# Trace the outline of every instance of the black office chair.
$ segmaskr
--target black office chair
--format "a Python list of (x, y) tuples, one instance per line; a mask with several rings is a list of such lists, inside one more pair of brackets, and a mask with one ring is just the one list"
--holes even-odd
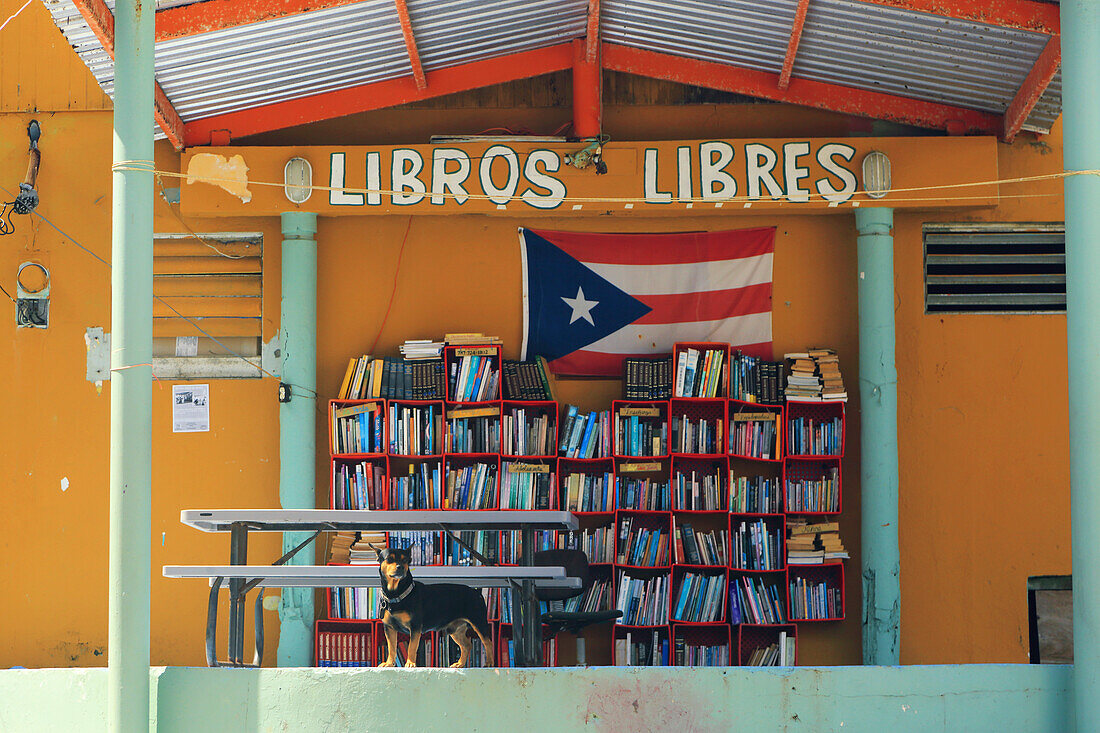
[[(587, 556), (583, 551), (571, 549), (554, 549), (534, 552), (533, 564), (537, 566), (564, 567), (567, 577), (575, 577), (581, 580), (581, 589), (541, 588), (536, 590), (536, 596), (541, 601), (563, 601), (583, 594), (588, 591), (592, 583)], [(566, 631), (576, 636), (577, 666), (586, 665), (584, 640), (580, 635), (581, 630), (590, 625), (609, 622), (622, 617), (622, 612), (617, 610), (610, 611), (582, 612), (550, 611), (541, 615), (541, 622), (546, 625), (548, 638), (552, 638), (562, 631)]]

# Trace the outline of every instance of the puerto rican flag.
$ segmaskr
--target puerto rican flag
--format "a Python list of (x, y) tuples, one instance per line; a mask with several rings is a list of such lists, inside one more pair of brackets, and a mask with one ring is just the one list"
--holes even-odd
[(722, 342), (751, 355), (771, 358), (772, 264), (776, 229), (770, 227), (740, 230), (665, 234), (599, 234), (519, 229), (523, 283), (523, 359), (544, 356), (555, 374), (583, 376), (621, 376), (624, 357), (672, 353), (674, 342)]

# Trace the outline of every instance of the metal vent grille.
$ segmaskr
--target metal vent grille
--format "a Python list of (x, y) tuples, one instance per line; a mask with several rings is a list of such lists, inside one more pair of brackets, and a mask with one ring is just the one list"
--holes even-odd
[(925, 313), (1064, 313), (1066, 308), (1065, 283), (1065, 232), (1063, 223), (1030, 224), (1015, 223), (984, 225), (924, 225)]

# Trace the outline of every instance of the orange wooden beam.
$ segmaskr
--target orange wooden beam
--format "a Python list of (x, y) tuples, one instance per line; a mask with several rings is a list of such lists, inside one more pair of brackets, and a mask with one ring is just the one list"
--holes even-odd
[[(108, 55), (114, 60), (114, 16), (103, 0), (73, 0), (74, 4)], [(159, 84), (154, 81), (154, 116), (158, 124), (174, 147), (178, 150), (183, 148), (184, 129), (182, 120)]]
[(1058, 5), (1034, 0), (859, 0), (867, 3), (932, 14), (959, 20), (965, 20), (1012, 28), (1042, 32), (1052, 35), (1060, 34), (1060, 17)]
[(419, 90), (426, 89), (427, 83), (421, 63), (417, 46), (405, 0), (394, 0), (405, 43), (410, 64), (416, 85)]
[(387, 80), (270, 104), (190, 121), (184, 124), (184, 140), (187, 145), (209, 145), (213, 132), (236, 139), (244, 136), (407, 103), (481, 87), (527, 78), (570, 68), (573, 62), (573, 48), (571, 42), (557, 45), (426, 72), (427, 89), (418, 89), (410, 77)]
[(809, 0), (799, 0), (796, 10), (789, 42), (777, 85), (779, 89), (786, 90), (789, 86), (792, 71), (808, 9)]
[(155, 15), (156, 41), (162, 41), (301, 13), (352, 4), (363, 0), (207, 0), (157, 11)]
[(1003, 118), (999, 115), (883, 93), (798, 78), (792, 79), (787, 90), (777, 89), (777, 74), (714, 63), (618, 45), (606, 43), (602, 44), (602, 62), (604, 68), (642, 76), (715, 89), (793, 104), (814, 107), (841, 113), (865, 116), (934, 129), (946, 129), (949, 124), (965, 131), (987, 134), (1000, 134)]
[(1007, 142), (1011, 142), (1021, 129), (1056, 74), (1061, 63), (1060, 36), (1052, 36), (1044, 48), (1004, 114), (1004, 129), (1002, 137)]

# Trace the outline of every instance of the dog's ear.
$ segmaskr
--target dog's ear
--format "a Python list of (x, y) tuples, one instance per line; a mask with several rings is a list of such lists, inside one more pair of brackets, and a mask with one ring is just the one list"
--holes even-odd
[(377, 557), (380, 562), (385, 560), (389, 552), (388, 548), (384, 547), (378, 547), (372, 543), (368, 543), (370, 547), (376, 551)]

